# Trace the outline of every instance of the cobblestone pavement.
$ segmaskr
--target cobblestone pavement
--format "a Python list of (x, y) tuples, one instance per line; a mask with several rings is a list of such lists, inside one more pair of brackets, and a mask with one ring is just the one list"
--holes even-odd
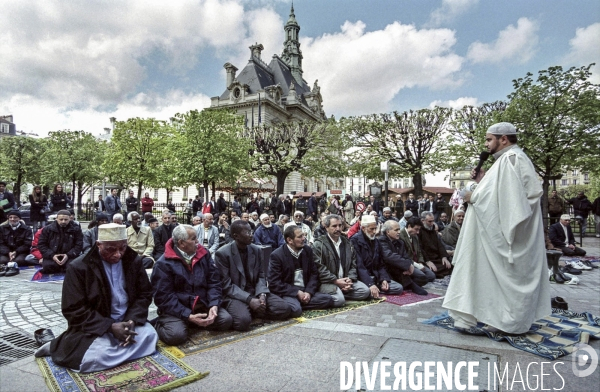
[[(211, 391), (287, 391), (308, 390), (329, 391), (340, 390), (340, 361), (371, 361), (390, 338), (434, 344), (440, 346), (487, 353), (497, 356), (502, 364), (519, 364), (525, 377), (525, 369), (529, 364), (540, 363), (542, 358), (518, 350), (506, 343), (495, 342), (485, 337), (465, 335), (439, 328), (421, 324), (420, 322), (442, 312), (442, 298), (409, 306), (400, 306), (384, 303), (310, 321), (193, 355), (186, 356), (183, 360), (198, 370), (211, 372), (207, 378), (178, 389), (188, 391), (204, 390)], [(67, 326), (60, 312), (62, 283), (29, 283), (34, 270), (25, 270), (15, 277), (0, 277), (1, 334), (19, 330), (32, 334), (37, 328), (51, 328), (57, 336)], [(600, 268), (580, 274), (580, 284), (576, 286), (551, 284), (552, 296), (561, 296), (567, 300), (570, 310), (587, 311), (600, 316)], [(27, 358), (0, 367), (0, 391), (46, 391), (45, 383), (33, 358)], [(595, 391), (600, 383), (600, 369), (587, 378), (576, 378), (571, 371), (571, 357), (567, 356), (553, 363), (560, 370), (561, 378), (553, 373), (545, 378), (544, 389), (554, 389), (566, 391)], [(600, 255), (600, 239), (586, 237), (585, 248), (590, 255)], [(599, 353), (600, 341), (593, 341), (589, 344)], [(439, 287), (428, 290), (443, 295), (445, 290)], [(515, 384), (512, 390), (526, 390)], [(444, 362), (444, 357), (431, 359)], [(156, 314), (153, 306), (151, 314)]]

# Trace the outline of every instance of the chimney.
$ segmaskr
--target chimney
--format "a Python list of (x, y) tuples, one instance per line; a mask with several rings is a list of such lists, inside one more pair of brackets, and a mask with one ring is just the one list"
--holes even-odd
[(226, 70), (227, 75), (226, 82), (226, 88), (229, 88), (235, 79), (236, 75), (237, 68), (230, 63), (229, 62), (223, 65)]
[(255, 43), (255, 44), (249, 47), (251, 51), (251, 56), (258, 58), (260, 61), (261, 59), (261, 53), (263, 49), (264, 51), (264, 46), (261, 44), (259, 44)]
[(11, 123), (13, 123), (13, 115), (2, 115), (4, 116), (0, 116), (2, 118), (10, 122)]
[(115, 127), (116, 119), (115, 117), (110, 117), (109, 119), (112, 125), (112, 129), (114, 132)]

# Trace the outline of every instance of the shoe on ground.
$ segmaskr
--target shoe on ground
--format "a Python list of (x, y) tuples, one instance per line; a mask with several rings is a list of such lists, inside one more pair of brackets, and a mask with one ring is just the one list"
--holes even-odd
[(38, 349), (34, 354), (35, 357), (38, 358), (42, 357), (49, 356), (51, 355), (50, 346), (51, 342), (47, 342)]
[(587, 266), (579, 260), (577, 261), (569, 261), (570, 265), (577, 269), (582, 270), (592, 270), (592, 267), (588, 266)]
[(568, 303), (561, 297), (555, 297), (551, 298), (551, 307), (555, 309), (569, 310), (568, 309)]
[(47, 329), (41, 328), (43, 329), (39, 329), (34, 332), (34, 336), (35, 340), (38, 345), (38, 347), (40, 347), (53, 340), (55, 337), (51, 329)]
[(7, 270), (7, 266), (4, 264), (0, 264), (0, 276), (5, 276)]
[(596, 234), (596, 238), (600, 238), (600, 234)]
[(552, 274), (549, 279), (551, 283), (565, 284), (564, 283), (566, 282), (560, 274)]
[(7, 270), (6, 268), (5, 276), (9, 277), (10, 276), (14, 276), (20, 273), (18, 264), (14, 262), (9, 262), (7, 265)]
[(582, 273), (582, 271), (572, 267), (572, 266), (568, 264), (565, 266), (560, 268), (560, 271), (563, 273), (568, 273), (572, 275), (581, 275)]
[(593, 264), (588, 260), (580, 260), (580, 262), (584, 264), (584, 265), (589, 267), (592, 268), (598, 268), (598, 266)]
[(578, 285), (579, 281), (580, 281), (578, 277), (569, 274), (565, 274), (562, 276), (564, 276), (566, 280), (564, 284), (567, 285)]

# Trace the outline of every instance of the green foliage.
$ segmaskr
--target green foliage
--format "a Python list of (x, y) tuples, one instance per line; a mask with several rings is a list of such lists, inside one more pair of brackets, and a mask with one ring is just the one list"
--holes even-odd
[(447, 140), (449, 151), (448, 157), (452, 169), (460, 169), (473, 166), (473, 162), (476, 162), (480, 152), (484, 150), (485, 135), (489, 127), (495, 123), (500, 122), (502, 114), (506, 110), (507, 103), (503, 101), (498, 101), (491, 103), (485, 103), (480, 106), (464, 106), (462, 109), (454, 110), (448, 128), (449, 134)]
[(173, 134), (172, 128), (164, 122), (151, 118), (132, 118), (125, 121), (116, 122), (112, 138), (103, 165), (105, 171), (110, 181), (126, 186), (132, 185), (138, 187), (138, 199), (141, 198), (142, 188), (146, 185), (159, 184), (169, 163), (175, 165), (174, 152), (168, 150)]
[(201, 185), (208, 192), (208, 183), (235, 183), (240, 177), (244, 171), (250, 169), (248, 154), (250, 143), (247, 139), (240, 137), (244, 129), (244, 118), (229, 111), (219, 110), (192, 110), (183, 114), (176, 114), (174, 122), (176, 138), (173, 139), (176, 146), (177, 165), (175, 171), (177, 179), (186, 185), (194, 184), (199, 187)]
[(396, 177), (412, 177), (415, 188), (415, 192), (420, 193), (422, 189), (422, 176), (426, 173), (438, 172), (448, 167), (447, 150), (442, 138), (443, 133), (450, 119), (451, 110), (447, 108), (435, 107), (437, 108), (388, 114), (375, 114), (359, 117), (353, 117), (341, 120), (344, 127), (351, 136), (357, 149), (347, 154), (348, 160), (354, 163), (353, 168), (362, 174), (372, 178), (380, 178), (384, 175), (375, 176), (379, 162), (388, 161), (393, 164), (391, 176)]
[(565, 71), (559, 66), (540, 71), (535, 83), (530, 72), (525, 77), (513, 81), (515, 91), (509, 95), (510, 101), (503, 118), (516, 126), (519, 131), (519, 144), (529, 156), (537, 172), (543, 179), (544, 198), (542, 205), (546, 214), (546, 200), (550, 177), (573, 168), (579, 169), (593, 166), (593, 162), (598, 163), (598, 154), (600, 142), (600, 86), (589, 82), (591, 65), (578, 68), (573, 67)]
[(19, 203), (24, 197), (21, 196), (22, 184), (31, 183), (39, 184), (41, 181), (40, 174), (41, 170), (45, 165), (40, 157), (44, 147), (44, 143), (39, 139), (23, 136), (15, 136), (13, 137), (4, 137), (0, 138), (0, 160), (2, 168), (1, 178), (8, 183), (12, 183), (13, 193), (15, 197), (15, 201)]

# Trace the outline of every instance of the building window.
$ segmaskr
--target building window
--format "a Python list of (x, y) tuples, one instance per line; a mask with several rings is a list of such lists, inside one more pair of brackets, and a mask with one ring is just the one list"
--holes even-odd
[(573, 170), (572, 173), (573, 176), (577, 176), (577, 170)]
[(361, 192), (362, 190), (362, 186), (360, 185), (358, 185), (358, 192)]
[(3, 123), (1, 123), (0, 126), (0, 132), (3, 133), (9, 133), (9, 124)]
[(589, 181), (589, 173), (584, 173), (584, 181)]
[(183, 189), (183, 199), (187, 201), (188, 197), (188, 188), (186, 187), (184, 188)]
[(573, 185), (577, 185), (577, 179), (573, 179)]
[(561, 181), (561, 185), (564, 186), (568, 185), (568, 180), (566, 179), (562, 179)]
[(156, 188), (154, 191), (154, 195), (153, 197), (154, 199), (158, 199), (158, 191)]

